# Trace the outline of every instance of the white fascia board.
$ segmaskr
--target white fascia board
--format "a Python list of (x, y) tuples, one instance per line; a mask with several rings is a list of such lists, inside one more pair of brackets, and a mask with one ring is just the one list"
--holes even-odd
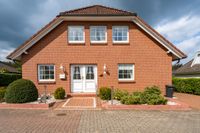
[(162, 39), (147, 27), (142, 23), (141, 22), (136, 19), (138, 18), (134, 18), (132, 21), (136, 24), (141, 28), (152, 37), (161, 44), (168, 50), (173, 54), (179, 58), (181, 59), (182, 57), (177, 54), (173, 49), (169, 48), (166, 44), (166, 41), (165, 43), (163, 39)]

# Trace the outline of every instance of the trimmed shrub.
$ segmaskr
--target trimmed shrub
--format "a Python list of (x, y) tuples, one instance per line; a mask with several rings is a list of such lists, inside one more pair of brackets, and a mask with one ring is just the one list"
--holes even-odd
[(140, 104), (141, 99), (140, 96), (132, 95), (126, 95), (128, 96), (123, 96), (121, 99), (121, 103), (124, 104), (130, 105), (131, 104)]
[(160, 95), (161, 93), (160, 88), (156, 86), (151, 86), (153, 87), (146, 87), (144, 92), (150, 94), (155, 94)]
[(165, 105), (167, 103), (167, 99), (166, 99), (162, 96), (161, 95), (157, 95), (153, 94), (154, 95), (150, 95), (152, 96), (150, 97), (148, 102), (147, 103), (147, 104), (152, 105), (161, 105), (161, 104)]
[(129, 93), (125, 90), (124, 90), (117, 89), (114, 91), (113, 98), (117, 100), (121, 100), (122, 97), (129, 95)]
[(173, 78), (173, 84), (175, 87), (175, 91), (183, 93), (187, 93), (191, 94), (200, 95), (200, 79), (196, 78), (183, 79), (181, 78)]
[(7, 86), (14, 81), (18, 79), (21, 79), (22, 78), (21, 74), (6, 73), (5, 73), (0, 73), (0, 86)]
[(162, 95), (161, 97), (161, 92), (159, 88), (160, 87), (153, 86), (151, 87), (147, 87), (144, 92), (134, 92), (130, 95), (126, 95), (122, 97), (120, 101), (121, 101), (122, 104), (147, 104), (151, 105), (166, 104), (167, 102), (167, 101)]
[(103, 87), (99, 88), (99, 97), (103, 100), (110, 100), (111, 98), (111, 88), (107, 87)]
[(132, 95), (139, 96), (140, 96), (144, 93), (142, 92), (133, 92)]
[(65, 97), (65, 91), (62, 87), (58, 87), (60, 88), (57, 88), (54, 94), (55, 99), (64, 99)]
[(6, 91), (6, 87), (0, 87), (0, 102), (3, 102), (4, 100), (5, 95)]
[(8, 86), (6, 90), (5, 101), (8, 103), (23, 103), (36, 101), (38, 97), (38, 91), (33, 82), (29, 80), (23, 79), (19, 79), (13, 82)]
[(144, 92), (141, 96), (141, 103), (146, 104), (152, 105), (165, 104), (167, 103), (167, 101), (163, 96), (155, 94), (146, 93)]

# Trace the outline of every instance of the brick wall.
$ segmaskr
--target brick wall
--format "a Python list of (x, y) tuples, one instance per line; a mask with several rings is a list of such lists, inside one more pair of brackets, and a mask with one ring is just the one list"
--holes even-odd
[[(96, 64), (98, 69), (98, 83), (98, 87), (105, 86), (112, 86), (130, 91), (143, 90), (144, 87), (152, 85), (157, 85), (161, 87), (163, 92), (165, 84), (171, 84), (172, 74), (172, 69), (171, 65), (172, 59), (171, 55), (168, 55), (165, 49), (157, 42), (144, 32), (141, 29), (131, 22), (63, 22), (56, 28), (42, 39), (30, 49), (28, 50), (28, 54), (22, 56), (22, 63), (23, 61), (22, 70), (23, 78), (32, 80), (38, 88), (41, 94), (44, 90), (44, 84), (38, 82), (37, 73), (37, 64), (47, 64), (51, 63), (55, 64), (56, 70), (56, 83), (47, 84), (48, 92), (53, 93), (57, 87), (64, 87), (67, 93), (70, 93), (70, 64)], [(67, 25), (85, 25), (85, 44), (68, 44), (67, 35)], [(108, 38), (107, 39), (107, 44), (90, 44), (89, 25), (106, 25)], [(135, 63), (135, 82), (118, 82), (118, 77), (117, 73), (118, 63)], [(112, 25), (129, 25), (129, 44), (112, 44)], [(66, 68), (67, 75), (67, 79), (63, 80), (59, 79), (59, 75), (61, 71), (59, 68), (61, 64)], [(103, 65), (106, 64), (109, 71), (111, 75), (104, 77), (99, 76), (103, 73)]]

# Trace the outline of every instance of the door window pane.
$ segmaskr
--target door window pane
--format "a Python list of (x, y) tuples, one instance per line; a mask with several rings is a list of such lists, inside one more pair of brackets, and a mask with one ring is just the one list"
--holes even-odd
[(73, 79), (77, 79), (75, 80), (80, 79), (81, 79), (80, 68), (79, 66), (75, 66), (74, 68)]
[(88, 66), (90, 67), (87, 67), (86, 74), (86, 79), (94, 79), (94, 71), (92, 66)]

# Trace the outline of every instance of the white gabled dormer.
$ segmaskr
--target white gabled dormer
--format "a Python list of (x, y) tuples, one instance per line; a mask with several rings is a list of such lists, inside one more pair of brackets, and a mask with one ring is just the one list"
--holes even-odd
[(197, 64), (200, 64), (200, 51), (198, 51), (195, 56), (191, 66), (192, 67)]

